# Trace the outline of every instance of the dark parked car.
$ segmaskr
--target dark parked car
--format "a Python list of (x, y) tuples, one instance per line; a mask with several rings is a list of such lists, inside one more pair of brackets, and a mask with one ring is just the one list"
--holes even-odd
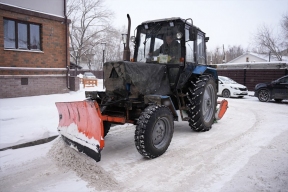
[(269, 83), (260, 83), (255, 86), (255, 90), (254, 96), (258, 97), (259, 101), (264, 102), (266, 102), (272, 99), (273, 99), (277, 102), (281, 102), (284, 99), (288, 99), (288, 75), (287, 75), (280, 78)]

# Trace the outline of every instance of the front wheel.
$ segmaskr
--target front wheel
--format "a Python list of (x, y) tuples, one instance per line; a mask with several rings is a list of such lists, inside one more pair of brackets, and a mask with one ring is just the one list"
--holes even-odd
[(137, 149), (140, 154), (147, 158), (153, 158), (157, 157), (161, 155), (166, 151), (169, 146), (173, 136), (174, 129), (174, 125), (173, 116), (171, 112), (168, 107), (164, 106), (150, 105), (145, 110), (140, 116), (136, 126), (135, 135), (135, 145)]
[(204, 75), (199, 77), (195, 77), (188, 83), (188, 87), (186, 95), (187, 95), (186, 103), (187, 113), (189, 117), (189, 124), (192, 130), (200, 132), (200, 131), (204, 132), (210, 130), (214, 121), (214, 117), (216, 112), (217, 98), (216, 84), (212, 76)]
[(264, 89), (263, 89), (259, 91), (258, 97), (259, 101), (264, 102), (266, 102), (270, 100), (270, 94), (268, 90)]

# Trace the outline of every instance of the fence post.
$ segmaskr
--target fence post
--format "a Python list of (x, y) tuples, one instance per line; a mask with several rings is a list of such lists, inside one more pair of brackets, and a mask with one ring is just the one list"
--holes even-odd
[(246, 70), (248, 69), (244, 69), (244, 77), (243, 82), (244, 80), (244, 84), (246, 87)]

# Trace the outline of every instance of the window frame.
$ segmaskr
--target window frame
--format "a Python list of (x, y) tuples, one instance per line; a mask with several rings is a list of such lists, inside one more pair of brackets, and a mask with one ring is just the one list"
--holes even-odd
[[(38, 51), (43, 51), (42, 44), (42, 25), (38, 23), (30, 22), (19, 20), (7, 18), (3, 18), (3, 37), (4, 35), (3, 41), (4, 49), (7, 50), (21, 50), (40, 52)], [(5, 20), (14, 22), (14, 37), (15, 39), (13, 48), (9, 47), (5, 47)], [(21, 48), (21, 46), (19, 46), (19, 33), (18, 26), (19, 24), (28, 26), (27, 27), (26, 35), (27, 43), (27, 48)], [(39, 28), (39, 34), (38, 32), (39, 38), (39, 49), (31, 48), (34, 46), (32, 46), (30, 37), (31, 35), (31, 27), (32, 25), (40, 27)]]

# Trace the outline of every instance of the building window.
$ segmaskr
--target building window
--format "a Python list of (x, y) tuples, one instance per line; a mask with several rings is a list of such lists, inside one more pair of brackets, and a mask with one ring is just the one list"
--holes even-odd
[(32, 23), (25, 22), (14, 20), (8, 19), (4, 19), (4, 48), (7, 49), (11, 49), (32, 50), (42, 50), (41, 47), (41, 38), (40, 40), (41, 33), (40, 28), (41, 30), (41, 25)]

